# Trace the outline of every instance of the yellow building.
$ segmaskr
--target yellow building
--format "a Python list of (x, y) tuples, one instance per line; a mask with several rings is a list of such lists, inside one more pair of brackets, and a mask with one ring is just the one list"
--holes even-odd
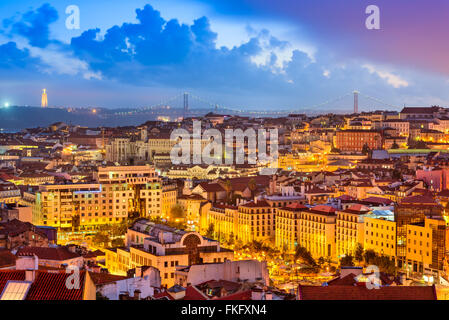
[(244, 243), (255, 241), (264, 241), (269, 240), (274, 242), (275, 232), (275, 209), (270, 206), (265, 200), (257, 200), (256, 202), (252, 201), (248, 203), (239, 206), (238, 209), (238, 220), (237, 218), (238, 228), (236, 238), (240, 240)]
[(185, 266), (189, 266), (193, 264), (212, 263), (222, 262), (234, 259), (234, 254), (232, 250), (221, 248), (219, 242), (205, 238), (196, 232), (188, 232), (169, 227), (164, 225), (156, 224), (145, 219), (138, 219), (128, 231), (126, 237), (126, 244), (129, 249), (130, 258), (129, 262), (128, 269), (132, 269), (138, 266), (152, 266), (156, 268), (160, 271), (162, 286), (172, 287), (175, 283), (175, 272), (178, 265)]
[[(41, 185), (33, 197), (28, 194), (27, 199), (34, 199), (33, 210), (33, 223), (64, 229), (78, 227), (82, 230), (94, 230), (97, 225), (120, 223), (126, 220), (129, 214), (135, 212), (144, 217), (161, 215), (162, 203), (162, 190), (159, 178), (152, 167), (146, 166), (118, 167), (100, 167), (96, 176), (98, 183), (50, 185)], [(173, 197), (167, 197), (167, 206), (173, 201)]]
[(183, 195), (177, 198), (178, 204), (183, 208), (186, 215), (187, 224), (191, 226), (200, 226), (200, 231), (203, 227), (205, 230), (209, 227), (206, 224), (207, 217), (202, 223), (201, 220), (201, 212), (202, 205), (208, 201), (199, 195)]
[(308, 210), (308, 208), (303, 205), (298, 203), (294, 203), (281, 208), (277, 209), (275, 221), (275, 247), (284, 252), (288, 252), (293, 253), (295, 250), (297, 245), (300, 241), (300, 220), (302, 210)]
[(431, 219), (426, 217), (424, 223), (410, 224), (406, 226), (406, 262), (407, 271), (413, 273), (420, 273), (438, 275), (439, 271), (443, 271), (446, 267), (446, 246), (448, 234), (445, 219)]
[(223, 205), (219, 204), (214, 204), (207, 212), (207, 217), (202, 230), (206, 231), (212, 223), (214, 227), (214, 232), (213, 236), (220, 241), (234, 239), (238, 236), (238, 208), (234, 206)]
[(115, 275), (119, 275), (126, 276), (129, 269), (130, 262), (131, 258), (131, 255), (128, 249), (124, 248), (110, 248), (105, 250), (105, 266), (108, 270), (108, 272)]
[(337, 258), (347, 255), (355, 256), (355, 250), (358, 244), (363, 246), (364, 242), (364, 216), (369, 213), (369, 209), (367, 207), (360, 205), (353, 205), (344, 211), (337, 211), (336, 230), (336, 252)]
[(164, 185), (163, 183), (162, 188), (161, 210), (161, 217), (165, 217), (169, 216), (171, 211), (172, 207), (176, 205), (177, 201), (177, 197), (178, 193), (176, 184), (168, 184)]
[(299, 244), (307, 249), (314, 258), (326, 257), (331, 258), (335, 257), (335, 246), (336, 210), (329, 206), (323, 205), (319, 205), (309, 209), (303, 209), (300, 213), (300, 231)]
[(364, 230), (365, 234), (364, 239), (364, 250), (372, 250), (381, 255), (387, 256), (391, 258), (395, 258), (396, 254), (396, 224), (394, 221), (394, 214), (392, 213), (388, 215), (378, 216), (374, 214), (366, 216), (364, 219)]

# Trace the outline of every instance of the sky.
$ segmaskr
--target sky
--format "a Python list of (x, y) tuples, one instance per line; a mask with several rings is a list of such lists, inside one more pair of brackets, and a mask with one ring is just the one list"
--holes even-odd
[[(0, 4), (0, 105), (39, 105), (41, 90), (47, 88), (49, 106), (77, 107), (134, 108), (159, 104), (186, 91), (211, 103), (234, 108), (253, 110), (319, 110), (332, 112), (332, 108), (351, 106), (350, 93), (357, 89), (363, 97), (373, 97), (382, 102), (363, 100), (362, 109), (399, 109), (404, 106), (449, 106), (449, 2), (445, 0), (342, 0), (156, 0), (152, 1), (134, 0), (60, 0), (56, 1), (2, 0)], [(365, 11), (370, 4), (379, 7), (380, 30), (368, 30), (364, 21), (371, 15)], [(79, 29), (66, 28), (67, 7), (74, 5), (79, 9)], [(334, 101), (344, 95), (346, 100)]]

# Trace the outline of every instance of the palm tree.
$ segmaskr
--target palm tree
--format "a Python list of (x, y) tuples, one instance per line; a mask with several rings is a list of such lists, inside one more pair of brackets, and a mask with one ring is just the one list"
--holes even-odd
[(255, 192), (257, 188), (257, 184), (255, 179), (253, 178), (251, 178), (248, 183), (248, 187), (251, 192), (251, 198), (255, 197), (254, 196), (254, 192)]
[(224, 181), (223, 188), (225, 189), (226, 193), (226, 199), (229, 204), (232, 188), (232, 184), (230, 180), (228, 179)]

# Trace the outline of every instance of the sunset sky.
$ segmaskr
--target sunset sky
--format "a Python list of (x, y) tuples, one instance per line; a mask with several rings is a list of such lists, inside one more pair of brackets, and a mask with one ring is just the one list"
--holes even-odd
[[(83, 107), (96, 106), (109, 108), (145, 106), (155, 104), (181, 92), (188, 91), (221, 105), (259, 110), (311, 107), (356, 90), (400, 108), (405, 104), (410, 106), (449, 105), (449, 2), (445, 0), (372, 0), (313, 0), (166, 0), (140, 1), (96, 0), (20, 1), (2, 0), (0, 6), (0, 104), (23, 105), (39, 105), (41, 89), (47, 88), (50, 105)], [(368, 30), (365, 26), (367, 5), (377, 5), (380, 9), (381, 30)], [(80, 30), (66, 29), (66, 8), (71, 4), (80, 8)], [(332, 111), (332, 105), (325, 105), (322, 111)]]

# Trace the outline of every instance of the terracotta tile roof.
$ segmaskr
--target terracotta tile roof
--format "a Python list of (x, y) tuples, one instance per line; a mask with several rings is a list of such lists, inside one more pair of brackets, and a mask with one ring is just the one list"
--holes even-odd
[(213, 300), (251, 300), (252, 295), (252, 291), (250, 290), (246, 290), (244, 291), (240, 291), (236, 293), (228, 295), (223, 297), (217, 298), (213, 298)]
[(213, 183), (203, 182), (204, 183), (200, 183), (201, 188), (206, 192), (221, 192), (226, 190), (221, 186), (221, 185), (217, 183)]
[(22, 255), (27, 255), (32, 254), (36, 255), (39, 259), (48, 260), (62, 261), (76, 258), (81, 256), (78, 254), (70, 251), (65, 247), (59, 247), (55, 248), (47, 247), (23, 247), (18, 250), (16, 254), (17, 256)]
[(208, 299), (205, 295), (200, 292), (200, 290), (193, 286), (188, 286), (186, 289), (184, 300), (208, 300)]
[(333, 191), (321, 189), (316, 187), (317, 188), (308, 189), (310, 190), (305, 191), (305, 194), (331, 194), (332, 192)]
[(364, 286), (350, 286), (344, 285), (322, 286), (306, 286), (298, 285), (298, 298), (302, 300), (437, 300), (436, 292), (434, 286), (388, 286), (377, 289), (369, 289)]
[(367, 207), (363, 205), (359, 204), (354, 204), (350, 206), (347, 210), (348, 211), (365, 212), (369, 211), (370, 209)]
[(404, 198), (401, 202), (401, 204), (418, 204), (433, 205), (437, 205), (437, 204), (433, 198), (428, 196), (421, 195), (417, 195), (415, 196), (411, 196)]
[[(66, 280), (72, 274), (63, 272), (55, 272), (40, 271), (36, 271), (36, 277), (29, 290), (25, 300), (83, 300), (83, 295), (85, 279), (85, 271), (80, 271), (79, 275), (80, 287), (79, 289), (74, 288), (69, 290), (66, 285)], [(25, 270), (14, 270), (12, 271), (6, 270), (4, 271), (0, 271), (0, 292), (2, 292), (8, 280), (25, 281)]]
[(379, 197), (369, 197), (362, 200), (363, 202), (367, 202), (375, 204), (377, 204), (389, 205), (394, 202), (393, 201), (385, 198)]
[(92, 258), (100, 257), (101, 256), (105, 256), (105, 253), (100, 250), (94, 250), (96, 251), (92, 251), (84, 255), (83, 257), (87, 259)]
[(312, 210), (317, 211), (328, 213), (333, 213), (337, 210), (336, 209), (330, 206), (324, 205), (317, 205), (312, 208)]
[(101, 285), (118, 281), (123, 280), (128, 278), (129, 277), (116, 275), (106, 273), (90, 272), (89, 273), (89, 274), (91, 278), (95, 285)]
[(270, 205), (264, 200), (258, 200), (256, 204), (254, 201), (253, 201), (246, 203), (242, 205), (241, 206), (241, 207), (256, 208), (266, 207), (270, 207)]
[(283, 210), (292, 211), (300, 211), (305, 209), (308, 210), (308, 207), (305, 206), (299, 203), (294, 203), (287, 205), (288, 206), (282, 208)]
[(13, 254), (8, 250), (0, 250), (0, 268), (15, 266), (16, 258), (14, 254)]
[(0, 234), (3, 234), (9, 237), (13, 237), (18, 235), (27, 231), (32, 231), (40, 235), (45, 238), (47, 237), (45, 233), (44, 233), (32, 224), (28, 222), (23, 222), (16, 219), (13, 219), (13, 220), (5, 222), (1, 222), (0, 225)]
[(352, 273), (349, 274), (342, 278), (340, 277), (335, 278), (327, 282), (327, 285), (330, 286), (338, 285), (339, 286), (343, 285), (347, 286), (351, 286), (355, 285), (357, 281), (355, 279), (356, 275)]

